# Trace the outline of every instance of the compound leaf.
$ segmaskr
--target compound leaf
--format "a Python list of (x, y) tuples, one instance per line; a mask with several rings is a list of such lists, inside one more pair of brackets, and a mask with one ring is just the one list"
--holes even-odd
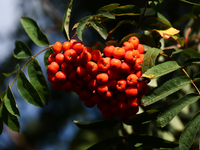
[(15, 48), (13, 54), (14, 57), (18, 59), (24, 59), (28, 58), (32, 56), (32, 52), (31, 51), (27, 44), (21, 41), (16, 41), (15, 44)]
[(28, 17), (22, 17), (21, 19), (21, 23), (26, 32), (31, 39), (36, 45), (41, 46), (45, 46), (49, 45), (49, 42), (46, 36), (41, 30), (38, 25), (36, 21)]
[(43, 103), (48, 104), (49, 98), (49, 90), (48, 85), (44, 76), (41, 68), (38, 61), (36, 60), (38, 59), (33, 59), (28, 65), (28, 74), (30, 81), (30, 82), (34, 87), (37, 91)]
[(188, 123), (182, 133), (179, 139), (179, 149), (184, 150), (189, 150), (197, 133), (200, 126), (200, 112), (196, 114)]
[(78, 38), (82, 41), (83, 39), (84, 31), (86, 27), (86, 26), (89, 22), (88, 21), (94, 17), (92, 16), (87, 16), (83, 18), (82, 18), (77, 27), (77, 34)]
[(7, 91), (5, 95), (4, 100), (5, 106), (7, 109), (12, 115), (20, 117), (20, 113), (18, 108), (13, 94), (10, 88), (8, 87)]
[(145, 55), (142, 66), (142, 72), (144, 73), (145, 72), (150, 68), (154, 66), (155, 66), (155, 62), (157, 58), (157, 57), (162, 50), (156, 48), (152, 48), (148, 50)]
[(20, 69), (20, 65), (18, 63), (15, 67), (14, 71), (13, 71), (9, 73), (3, 73), (4, 76), (8, 77), (13, 74), (17, 73)]
[(92, 122), (82, 122), (74, 120), (73, 122), (77, 125), (77, 127), (81, 128), (82, 129), (88, 129), (90, 130), (95, 129), (93, 130), (98, 129), (102, 129), (109, 128), (113, 127), (119, 123), (119, 120), (105, 120), (94, 122), (90, 123)]
[(28, 80), (25, 75), (23, 71), (20, 71), (19, 76), (17, 78), (17, 87), (19, 92), (24, 99), (31, 104), (36, 106), (43, 107), (43, 105), (40, 97), (38, 93), (31, 83)]
[(190, 78), (189, 78), (185, 76), (180, 76), (182, 77), (177, 77), (170, 80), (166, 82), (162, 85), (161, 86), (150, 91), (145, 95), (143, 97), (141, 101), (143, 106), (147, 106), (152, 104), (171, 94), (179, 90), (191, 82)]
[(163, 127), (167, 125), (183, 108), (188, 105), (197, 101), (200, 97), (196, 94), (192, 93), (193, 94), (189, 94), (184, 96), (177, 100), (168, 107), (168, 108), (161, 112), (157, 118), (157, 124), (159, 127)]
[(149, 69), (145, 72), (143, 72), (145, 73), (141, 76), (144, 77), (151, 79), (160, 77), (174, 71), (179, 69), (181, 68), (176, 61), (168, 61), (163, 63), (162, 63), (155, 66)]
[(62, 29), (63, 33), (68, 40), (70, 40), (69, 31), (70, 18), (71, 16), (72, 6), (73, 0), (69, 0), (67, 6), (64, 16), (62, 25)]
[(113, 137), (102, 141), (94, 145), (87, 149), (88, 150), (105, 150), (113, 147), (114, 146), (115, 146), (121, 143), (124, 138), (125, 137), (119, 136), (117, 137)]
[(103, 39), (107, 39), (107, 32), (104, 26), (101, 24), (96, 20), (91, 20), (90, 23), (91, 26), (100, 34)]

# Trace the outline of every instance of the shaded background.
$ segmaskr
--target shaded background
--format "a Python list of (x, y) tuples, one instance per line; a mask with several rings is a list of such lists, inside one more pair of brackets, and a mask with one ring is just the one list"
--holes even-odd
[[(73, 122), (73, 120), (86, 121), (94, 121), (103, 119), (100, 112), (96, 107), (89, 109), (83, 106), (83, 104), (75, 93), (66, 93), (54, 91), (49, 83), (51, 96), (50, 97), (49, 104), (44, 106), (44, 108), (39, 108), (31, 105), (24, 101), (17, 90), (16, 84), (14, 84), (12, 90), (21, 114), (21, 118), (18, 118), (21, 126), (20, 134), (12, 131), (5, 126), (2, 134), (0, 137), (0, 150), (30, 149), (45, 150), (53, 150), (57, 149), (62, 150), (82, 150), (87, 148), (98, 141), (106, 138), (108, 131), (92, 131), (80, 130)], [(16, 60), (12, 55), (16, 40), (22, 41), (28, 44), (32, 51), (33, 55), (44, 49), (37, 46), (29, 39), (20, 23), (20, 17), (25, 16), (32, 18), (37, 21), (38, 24), (48, 38), (51, 45), (57, 41), (66, 41), (61, 29), (62, 21), (67, 3), (67, 0), (6, 0), (4, 1), (0, 1), (0, 57), (0, 93), (6, 90), (7, 86), (11, 83), (14, 77), (5, 78), (2, 74), (4, 72), (12, 72), (12, 71), (17, 63), (22, 67), (27, 60)], [(82, 18), (87, 15), (94, 14), (96, 10), (105, 5), (111, 3), (130, 4), (134, 4), (142, 8), (145, 6), (146, 0), (135, 1), (133, 0), (120, 1), (106, 0), (97, 1), (91, 0), (74, 0), (71, 18), (70, 28)], [(160, 12), (168, 19), (172, 22), (175, 22), (179, 17), (188, 12), (191, 12), (192, 5), (181, 2), (178, 0), (165, 0), (162, 5)], [(91, 46), (98, 41), (105, 42), (93, 29), (86, 29), (84, 37), (84, 45)], [(134, 29), (131, 25), (123, 25), (112, 35), (119, 40)], [(176, 133), (174, 136), (165, 136), (174, 141), (179, 135), (183, 125), (182, 125), (180, 120), (173, 128), (169, 128)], [(45, 76), (47, 76), (43, 60), (44, 53), (43, 53), (36, 57), (39, 61)], [(151, 131), (152, 127), (149, 125), (145, 127)], [(114, 27), (115, 22), (112, 22), (109, 27)], [(184, 29), (184, 25), (178, 27), (182, 30)], [(71, 36), (74, 34), (74, 30), (70, 32)], [(185, 121), (186, 121), (190, 118), (184, 117)], [(199, 109), (198, 105), (195, 109)], [(168, 128), (163, 129), (168, 131)], [(172, 132), (166, 132), (169, 134)], [(26, 72), (26, 67), (24, 71)]]

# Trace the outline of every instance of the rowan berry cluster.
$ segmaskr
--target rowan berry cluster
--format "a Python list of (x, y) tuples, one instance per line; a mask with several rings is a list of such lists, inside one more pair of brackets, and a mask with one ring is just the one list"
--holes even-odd
[(102, 112), (103, 117), (108, 118), (112, 117), (115, 115), (121, 118), (125, 118), (131, 115), (135, 115), (138, 111), (138, 107), (140, 104), (141, 97), (148, 91), (148, 87), (145, 81), (138, 82), (137, 79), (141, 77), (142, 73), (141, 69), (143, 61), (144, 55), (144, 46), (139, 43), (139, 39), (133, 35), (128, 41), (124, 42), (122, 47), (116, 47), (112, 45), (108, 45), (104, 48), (103, 52), (97, 49), (93, 50), (89, 47), (82, 45), (84, 43), (78, 42), (74, 39), (63, 43), (57, 42), (53, 45), (53, 49), (54, 53), (51, 54), (48, 59), (49, 64), (47, 68), (48, 74), (48, 80), (52, 83), (52, 87), (57, 91), (61, 90), (65, 92), (75, 91), (79, 96), (80, 100), (84, 102), (85, 106), (90, 108), (97, 105), (98, 109)]

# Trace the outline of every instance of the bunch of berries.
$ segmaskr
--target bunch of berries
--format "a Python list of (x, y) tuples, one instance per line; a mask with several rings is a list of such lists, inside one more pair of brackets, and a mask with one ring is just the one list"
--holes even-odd
[(90, 108), (97, 105), (98, 109), (102, 112), (103, 117), (107, 118), (111, 118), (115, 115), (121, 118), (125, 118), (129, 116), (134, 115), (138, 112), (138, 106), (140, 105), (140, 101), (142, 97), (148, 90), (147, 84), (143, 81), (139, 82), (137, 79), (141, 77), (142, 73), (141, 69), (143, 61), (144, 55), (144, 46), (139, 43), (139, 39), (133, 35), (128, 41), (124, 42), (122, 47), (116, 47), (112, 45), (108, 45), (104, 48), (103, 52), (97, 49), (93, 50), (89, 47), (84, 46), (82, 42), (78, 42), (74, 39), (63, 43), (57, 42), (53, 45), (53, 49), (54, 53), (51, 54), (48, 59), (49, 64), (47, 68), (48, 74), (48, 80), (52, 83), (52, 87), (57, 91), (61, 90), (65, 92), (75, 91), (79, 96), (80, 100), (84, 102), (85, 106)]

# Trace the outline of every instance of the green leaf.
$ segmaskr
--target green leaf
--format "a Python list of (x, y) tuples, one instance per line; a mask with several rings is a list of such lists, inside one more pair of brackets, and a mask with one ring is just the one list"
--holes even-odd
[(97, 11), (97, 13), (93, 16), (100, 17), (105, 17), (111, 19), (115, 19), (115, 15), (112, 14), (105, 10), (101, 10)]
[(119, 6), (113, 9), (111, 12), (112, 13), (116, 16), (131, 15), (140, 15), (141, 11), (140, 13), (140, 8), (134, 5), (126, 5), (122, 6)]
[(200, 54), (195, 50), (191, 48), (186, 48), (188, 49), (183, 49), (181, 52), (186, 54), (190, 56), (191, 57), (196, 58), (200, 58)]
[(200, 65), (200, 58), (190, 58), (188, 59), (184, 62), (184, 64), (185, 66), (190, 65)]
[(121, 4), (115, 3), (111, 3), (113, 4), (109, 4), (104, 6), (99, 9), (100, 10), (105, 10), (109, 12), (120, 5)]
[(5, 106), (4, 107), (4, 103), (3, 102), (0, 106), (0, 117), (2, 117), (3, 121), (10, 129), (14, 131), (19, 132), (20, 128), (20, 125), (18, 120), (17, 117), (9, 113)]
[(86, 27), (86, 26), (89, 22), (88, 21), (94, 17), (92, 16), (87, 16), (83, 18), (82, 18), (77, 27), (77, 34), (78, 38), (82, 41), (83, 39), (84, 31)]
[(36, 90), (33, 86), (28, 80), (25, 75), (23, 71), (20, 71), (19, 76), (17, 78), (17, 87), (19, 92), (24, 99), (31, 104), (36, 106), (43, 107), (43, 105), (40, 97)]
[(189, 78), (185, 76), (180, 76), (182, 77), (177, 77), (170, 80), (166, 82), (162, 85), (161, 86), (150, 91), (145, 95), (143, 97), (141, 101), (141, 102), (143, 106), (147, 106), (152, 104), (173, 93), (179, 90), (191, 82), (190, 78)]
[(106, 40), (107, 38), (107, 32), (104, 26), (97, 21), (95, 20), (91, 20), (90, 23), (91, 26), (100, 34), (102, 38)]
[(5, 105), (7, 109), (12, 115), (20, 117), (20, 113), (18, 108), (13, 94), (10, 88), (9, 87), (5, 95), (4, 100)]
[(10, 73), (3, 73), (4, 76), (8, 77), (13, 74), (17, 73), (20, 69), (20, 65), (18, 63), (15, 67), (14, 71), (13, 71)]
[(139, 37), (138, 38), (140, 41), (140, 43), (151, 47), (156, 47), (156, 45), (154, 41), (150, 36), (140, 33), (132, 33), (128, 35), (123, 38), (119, 43), (119, 44), (121, 47), (126, 40), (127, 42), (129, 38), (133, 36)]
[(145, 11), (144, 16), (151, 16), (156, 14), (156, 11), (152, 8), (146, 8), (146, 11), (145, 8), (142, 8), (140, 9), (143, 14), (144, 9)]
[(198, 73), (194, 75), (193, 80), (195, 82), (200, 80), (200, 73)]
[(67, 6), (64, 16), (62, 24), (62, 29), (63, 33), (68, 40), (70, 40), (69, 31), (70, 19), (71, 15), (72, 7), (73, 0), (69, 0)]
[(147, 71), (148, 69), (153, 67), (154, 65), (155, 67), (155, 64), (157, 57), (162, 50), (156, 48), (152, 48), (148, 50), (145, 55), (142, 66), (142, 71), (143, 73)]
[(200, 112), (198, 112), (188, 123), (182, 133), (179, 139), (179, 149), (184, 150), (189, 150), (191, 146), (200, 126)]
[(184, 39), (178, 34), (174, 34), (176, 35), (171, 36), (176, 42), (177, 40), (177, 44), (178, 42), (183, 48), (184, 44)]
[(0, 116), (0, 136), (2, 134), (3, 130), (3, 120)]
[(34, 87), (37, 91), (43, 103), (48, 104), (49, 98), (49, 90), (48, 85), (44, 76), (41, 68), (38, 61), (36, 60), (38, 59), (33, 59), (28, 65), (28, 74), (30, 81), (30, 82)]
[(30, 49), (26, 43), (20, 41), (16, 41), (15, 44), (15, 48), (13, 54), (14, 57), (18, 59), (24, 59), (28, 58), (32, 56), (32, 53)]
[(168, 19), (161, 14), (162, 13), (157, 12), (157, 14), (158, 18), (156, 18), (164, 24), (170, 27), (171, 26), (172, 26)]
[(123, 120), (125, 124), (134, 126), (135, 125), (139, 125), (148, 123), (153, 120), (156, 120), (156, 118), (160, 112), (161, 111), (153, 109), (151, 110), (147, 110), (147, 111), (140, 114), (137, 114), (128, 118), (124, 120)]
[(82, 129), (86, 129), (93, 130), (100, 129), (111, 128), (115, 126), (119, 123), (119, 120), (105, 120), (94, 122), (90, 123), (92, 122), (82, 122), (74, 120), (73, 122), (77, 125), (77, 127), (81, 128)]
[(118, 22), (116, 26), (111, 30), (110, 29), (109, 34), (113, 33), (117, 28), (124, 24), (131, 24), (135, 26), (137, 25), (135, 21), (133, 20), (123, 20), (119, 22)]
[(160, 113), (157, 119), (157, 124), (159, 127), (163, 127), (167, 125), (182, 109), (186, 106), (195, 102), (200, 98), (197, 94), (191, 93), (193, 94), (189, 94), (184, 96), (177, 100), (173, 103), (166, 109)]
[(136, 147), (140, 147), (150, 149), (157, 148), (161, 149), (159, 148), (173, 148), (178, 147), (178, 143), (169, 141), (161, 138), (145, 135), (142, 135), (132, 134), (133, 135), (129, 135), (127, 139), (128, 145), (128, 149), (134, 149)]
[(0, 99), (3, 99), (7, 91), (3, 92), (0, 94)]
[(36, 45), (41, 46), (45, 46), (49, 45), (49, 42), (46, 36), (41, 30), (38, 25), (36, 21), (28, 17), (22, 17), (21, 19), (21, 23), (26, 32), (31, 39)]
[(199, 0), (181, 0), (181, 1), (191, 4), (196, 5), (200, 5), (200, 4)]
[(119, 137), (113, 137), (102, 141), (88, 148), (87, 150), (106, 150), (113, 147), (114, 146), (118, 145), (119, 144), (123, 142), (121, 141), (125, 138), (121, 136), (117, 136)]
[(44, 55), (44, 62), (46, 69), (49, 64), (48, 59), (48, 58), (50, 55), (50, 54), (54, 53), (52, 49), (50, 49), (46, 51)]
[(144, 77), (151, 79), (160, 77), (176, 70), (181, 68), (176, 61), (169, 61), (162, 63), (155, 66), (149, 69), (145, 72), (143, 72), (145, 73), (141, 76)]

